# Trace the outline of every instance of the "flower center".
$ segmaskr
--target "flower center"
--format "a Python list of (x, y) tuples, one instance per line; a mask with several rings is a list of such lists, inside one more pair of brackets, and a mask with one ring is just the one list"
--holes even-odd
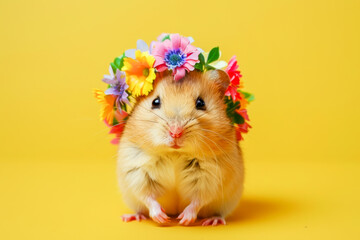
[(118, 90), (120, 99), (121, 98), (125, 90), (124, 87), (124, 85), (120, 85), (120, 84), (117, 86)]
[(149, 73), (149, 69), (148, 68), (144, 68), (143, 71), (143, 76), (148, 77)]
[(179, 49), (175, 49), (177, 50), (169, 50), (165, 55), (165, 59), (164, 57), (165, 62), (169, 69), (174, 69), (174, 68), (182, 66), (185, 63), (186, 59), (186, 55)]

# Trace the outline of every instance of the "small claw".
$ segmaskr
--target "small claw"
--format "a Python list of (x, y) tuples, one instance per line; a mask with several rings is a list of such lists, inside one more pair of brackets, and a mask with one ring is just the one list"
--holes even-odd
[(165, 223), (170, 221), (170, 220), (166, 213), (164, 208), (153, 198), (149, 198), (147, 199), (148, 203), (149, 213), (150, 216), (155, 222), (160, 223)]
[(179, 224), (186, 225), (188, 225), (195, 222), (196, 218), (197, 217), (185, 217), (183, 216), (180, 221)]
[(226, 220), (221, 217), (213, 217), (206, 219), (202, 224), (202, 226), (211, 226), (226, 225)]
[(165, 223), (170, 221), (170, 218), (165, 214), (167, 213), (161, 212), (159, 214), (152, 216), (152, 218), (155, 222), (160, 223)]

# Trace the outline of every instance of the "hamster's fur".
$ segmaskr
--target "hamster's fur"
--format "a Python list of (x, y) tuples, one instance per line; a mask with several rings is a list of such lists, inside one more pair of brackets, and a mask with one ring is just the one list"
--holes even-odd
[[(205, 218), (204, 225), (226, 224), (224, 218), (234, 210), (238, 203), (243, 189), (244, 171), (242, 155), (236, 137), (234, 128), (226, 114), (226, 106), (223, 99), (225, 90), (229, 84), (229, 76), (221, 70), (212, 70), (204, 73), (193, 71), (189, 73), (182, 79), (176, 82), (169, 73), (159, 73), (154, 84), (154, 90), (147, 96), (138, 98), (133, 110), (129, 117), (119, 144), (117, 173), (120, 187), (124, 200), (137, 214), (131, 215), (124, 215), (123, 220), (128, 221), (149, 216), (158, 223), (163, 223), (169, 220), (168, 215), (178, 215), (181, 224), (187, 225), (193, 223), (198, 217)], [(202, 99), (206, 106), (202, 109), (197, 109), (196, 104), (198, 97)], [(153, 102), (157, 97), (160, 101), (160, 105), (154, 107)], [(181, 132), (181, 136), (171, 134), (174, 129)]]

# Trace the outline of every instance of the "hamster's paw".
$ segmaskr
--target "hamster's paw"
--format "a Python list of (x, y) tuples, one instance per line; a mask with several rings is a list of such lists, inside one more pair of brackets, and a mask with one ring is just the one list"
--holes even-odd
[(177, 219), (181, 219), (179, 223), (180, 224), (184, 225), (188, 225), (194, 223), (196, 221), (197, 217), (197, 213), (194, 208), (189, 205), (189, 206), (185, 208), (183, 212), (177, 217)]
[(162, 207), (158, 206), (153, 206), (153, 207), (149, 209), (149, 216), (156, 222), (161, 224), (165, 223), (170, 222), (170, 219), (165, 212), (165, 211)]
[(122, 221), (126, 222), (130, 222), (135, 220), (138, 221), (145, 220), (147, 219), (146, 216), (140, 213), (135, 213), (137, 214), (126, 214), (122, 215)]
[(213, 217), (204, 219), (203, 223), (202, 221), (202, 226), (213, 226), (222, 225), (226, 225), (226, 222), (224, 218), (217, 216)]

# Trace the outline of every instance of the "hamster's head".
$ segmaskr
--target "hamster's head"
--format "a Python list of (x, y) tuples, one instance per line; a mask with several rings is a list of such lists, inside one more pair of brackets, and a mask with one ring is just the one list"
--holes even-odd
[(224, 102), (224, 93), (230, 82), (228, 74), (221, 70), (211, 70), (203, 73), (195, 71), (189, 73), (182, 79), (175, 82), (172, 75), (168, 73), (159, 73), (154, 84), (154, 90), (147, 96), (138, 98), (124, 131), (128, 132), (127, 137), (138, 144), (142, 148), (154, 151), (171, 151), (206, 154), (207, 153), (214, 154), (225, 150), (223, 146), (231, 142), (233, 145), (235, 141), (235, 133), (230, 121), (226, 114), (226, 106)]

